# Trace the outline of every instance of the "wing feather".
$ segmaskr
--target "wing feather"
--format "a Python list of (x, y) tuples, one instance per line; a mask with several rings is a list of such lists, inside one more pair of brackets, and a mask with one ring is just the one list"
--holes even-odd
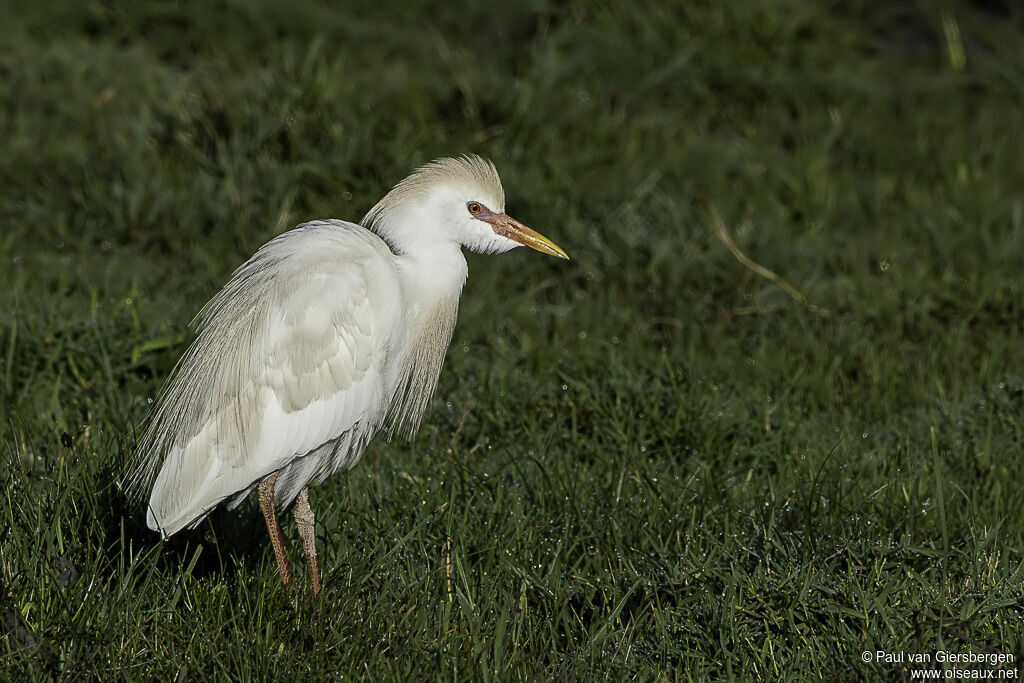
[[(388, 365), (389, 342), (398, 304), (398, 287), (385, 244), (363, 229), (336, 221), (305, 225), (270, 242), (234, 274), (230, 282), (201, 313), (197, 338), (182, 360), (159, 403), (143, 445), (143, 460), (134, 476), (134, 484), (143, 486), (156, 473), (146, 520), (167, 537), (183, 527), (196, 524), (219, 502), (252, 488), (259, 480), (355, 429), (375, 431), (384, 416), (390, 396)], [(316, 476), (323, 468), (306, 462), (298, 478)], [(369, 437), (349, 440), (365, 443)]]

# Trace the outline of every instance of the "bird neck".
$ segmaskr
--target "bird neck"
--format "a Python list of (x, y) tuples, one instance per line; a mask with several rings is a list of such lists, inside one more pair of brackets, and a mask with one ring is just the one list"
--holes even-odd
[(437, 307), (450, 305), (453, 300), (456, 305), (468, 275), (468, 266), (459, 245), (443, 240), (431, 242), (425, 240), (396, 257), (399, 275), (406, 295), (405, 300), (408, 304), (407, 323), (415, 323), (418, 319), (431, 316)]
[(432, 245), (423, 245), (402, 255), (396, 255), (396, 264), (403, 292), (404, 308), (403, 313), (407, 342), (398, 361), (397, 380), (393, 397), (389, 432), (410, 435), (414, 433), (434, 391), (457, 318), (459, 297), (468, 273), (467, 264), (459, 246), (439, 242)]

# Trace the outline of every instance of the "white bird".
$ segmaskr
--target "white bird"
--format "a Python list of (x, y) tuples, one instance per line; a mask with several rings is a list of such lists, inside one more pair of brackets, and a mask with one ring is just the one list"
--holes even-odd
[(166, 538), (203, 520), (214, 507), (227, 501), (234, 508), (256, 487), (282, 581), (287, 585), (292, 579), (275, 510), (296, 501), (294, 512), (316, 596), (322, 586), (307, 486), (355, 464), (378, 429), (410, 435), (415, 432), (433, 393), (456, 320), (459, 298), (469, 271), (461, 248), (496, 254), (523, 245), (567, 260), (564, 250), (504, 213), (504, 192), (494, 165), (478, 156), (430, 162), (399, 183), (357, 224), (334, 219), (306, 223), (264, 244), (195, 318), (197, 335), (162, 392), (138, 452), (138, 461), (128, 480), (129, 489), (141, 497), (150, 490), (146, 524)]

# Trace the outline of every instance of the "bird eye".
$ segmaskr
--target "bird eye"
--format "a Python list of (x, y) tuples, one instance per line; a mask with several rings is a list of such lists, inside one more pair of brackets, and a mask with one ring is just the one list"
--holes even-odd
[(481, 213), (483, 207), (479, 203), (475, 202), (470, 202), (468, 205), (468, 209), (471, 214), (474, 215)]

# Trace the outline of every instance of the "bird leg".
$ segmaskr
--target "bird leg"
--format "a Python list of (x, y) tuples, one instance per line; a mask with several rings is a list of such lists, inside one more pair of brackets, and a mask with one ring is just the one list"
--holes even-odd
[(311, 580), (313, 596), (317, 597), (321, 590), (321, 573), (316, 551), (315, 524), (314, 514), (309, 504), (308, 487), (302, 489), (296, 501), (293, 512), (302, 542)]
[(291, 581), (291, 573), (284, 547), (281, 531), (276, 514), (274, 500), (274, 487), (279, 473), (275, 472), (258, 483), (257, 491), (260, 507), (263, 513), (273, 549), (280, 577), (284, 585), (288, 585)]

